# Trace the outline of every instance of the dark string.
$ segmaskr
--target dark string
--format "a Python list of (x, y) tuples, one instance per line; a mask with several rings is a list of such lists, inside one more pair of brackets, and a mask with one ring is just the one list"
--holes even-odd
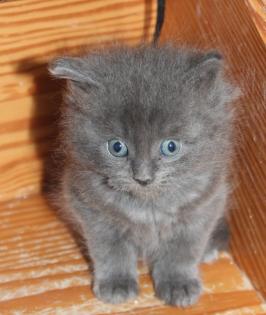
[(155, 31), (153, 37), (153, 44), (156, 45), (160, 36), (161, 30), (163, 25), (165, 13), (165, 0), (157, 0), (157, 17)]

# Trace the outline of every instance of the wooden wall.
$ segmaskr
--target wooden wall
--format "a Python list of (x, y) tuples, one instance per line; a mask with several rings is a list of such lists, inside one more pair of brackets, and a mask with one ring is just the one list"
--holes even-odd
[(157, 4), (155, 0), (102, 0), (98, 1), (78, 0), (20, 0), (18, 1), (0, 1), (0, 175), (0, 202), (13, 199), (20, 199), (36, 193), (40, 190), (43, 167), (43, 159), (49, 150), (51, 140), (55, 135), (54, 119), (56, 116), (60, 100), (60, 88), (47, 72), (47, 62), (56, 55), (79, 52), (86, 50), (94, 45), (114, 41), (120, 41), (132, 44), (145, 40), (149, 41), (153, 33), (156, 16)]

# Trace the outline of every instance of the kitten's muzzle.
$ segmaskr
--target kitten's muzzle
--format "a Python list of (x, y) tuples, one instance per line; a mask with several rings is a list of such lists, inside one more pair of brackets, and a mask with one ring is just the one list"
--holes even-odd
[(135, 181), (142, 186), (146, 186), (150, 184), (154, 179), (154, 175), (152, 165), (149, 161), (134, 160), (133, 162), (132, 160), (132, 170), (133, 176), (132, 176)]

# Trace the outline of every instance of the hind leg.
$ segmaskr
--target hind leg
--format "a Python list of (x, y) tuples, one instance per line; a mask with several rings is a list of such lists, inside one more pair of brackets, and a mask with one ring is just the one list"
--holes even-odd
[(225, 217), (222, 217), (218, 222), (218, 223), (212, 234), (207, 247), (203, 256), (202, 261), (204, 263), (211, 263), (216, 260), (217, 260), (219, 255), (219, 251), (226, 250), (228, 249), (229, 238), (230, 234), (229, 227)]

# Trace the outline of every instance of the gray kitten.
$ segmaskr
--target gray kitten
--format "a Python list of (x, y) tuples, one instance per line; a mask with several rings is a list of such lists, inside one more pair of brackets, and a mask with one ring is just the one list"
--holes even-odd
[(61, 184), (63, 208), (74, 224), (81, 229), (87, 243), (94, 266), (94, 292), (98, 298), (111, 303), (120, 303), (138, 294), (137, 260), (140, 255), (149, 264), (157, 296), (169, 304), (185, 307), (196, 302), (201, 292), (201, 283), (198, 269), (199, 264), (225, 245), (227, 238), (227, 228), (224, 218), (226, 199), (229, 189), (226, 181), (227, 166), (231, 151), (230, 141), (232, 112), (227, 104), (237, 97), (236, 90), (224, 79), (221, 56), (216, 52), (204, 53), (193, 50), (179, 49), (169, 46), (159, 47), (141, 46), (136, 48), (116, 47), (95, 52), (83, 57), (64, 57), (52, 62), (50, 72), (57, 77), (67, 79), (68, 83), (62, 117), (62, 145), (66, 159)]

